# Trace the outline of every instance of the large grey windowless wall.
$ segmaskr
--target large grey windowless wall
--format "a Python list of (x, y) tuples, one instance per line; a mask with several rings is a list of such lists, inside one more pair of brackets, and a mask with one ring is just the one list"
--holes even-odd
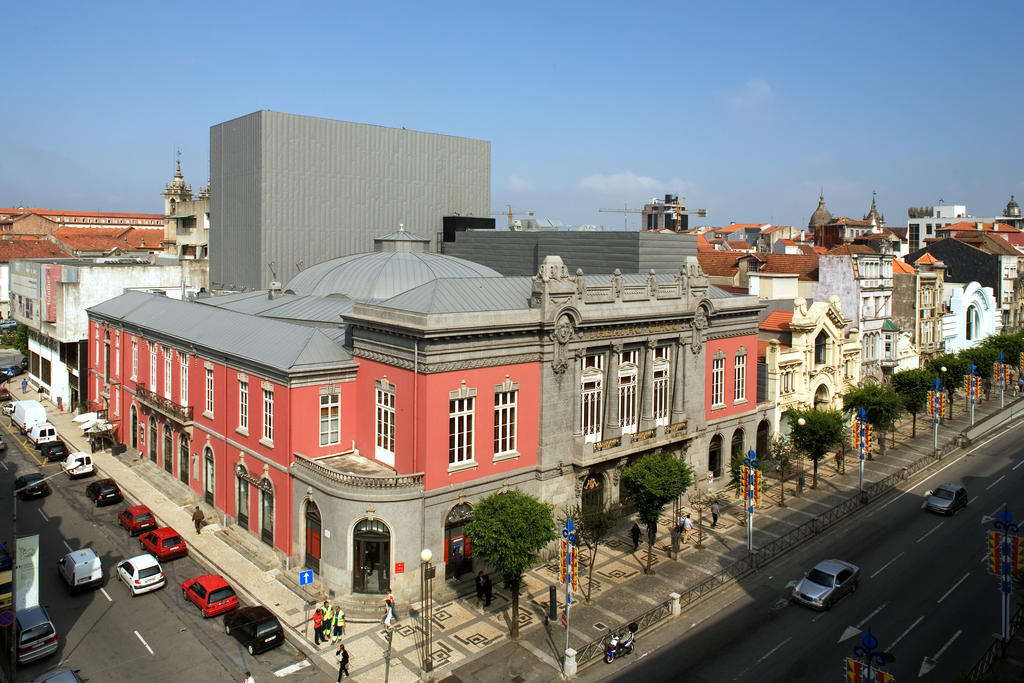
[(213, 289), (263, 289), (274, 279), (285, 283), (301, 269), (340, 256), (372, 251), (374, 238), (395, 232), (402, 223), (408, 231), (431, 239), (434, 251), (444, 215), (487, 216), (490, 211), (490, 143), (486, 141), (267, 111), (260, 111), (211, 127), (210, 154), (211, 195), (210, 278)]

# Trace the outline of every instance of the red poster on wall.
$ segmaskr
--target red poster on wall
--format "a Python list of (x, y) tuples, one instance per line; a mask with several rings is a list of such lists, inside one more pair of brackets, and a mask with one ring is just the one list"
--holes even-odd
[(395, 564), (395, 569), (394, 573), (396, 574), (400, 574), (404, 573), (404, 563), (400, 562)]

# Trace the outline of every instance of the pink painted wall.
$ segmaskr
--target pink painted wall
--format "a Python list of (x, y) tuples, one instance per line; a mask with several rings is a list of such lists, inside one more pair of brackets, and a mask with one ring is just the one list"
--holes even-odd
[[(708, 340), (705, 345), (705, 418), (707, 422), (750, 411), (756, 408), (757, 350), (757, 334), (750, 334), (722, 339)], [(724, 406), (712, 409), (711, 396), (712, 392), (713, 362), (714, 356), (720, 351), (725, 352), (724, 375)], [(745, 369), (746, 399), (739, 403), (735, 403), (735, 367), (736, 353), (741, 347), (746, 350), (746, 365)]]

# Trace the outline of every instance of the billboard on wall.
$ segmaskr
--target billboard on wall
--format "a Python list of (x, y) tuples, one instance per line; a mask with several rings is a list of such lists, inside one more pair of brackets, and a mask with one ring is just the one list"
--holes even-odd
[(60, 280), (62, 270), (60, 265), (45, 265), (45, 289), (42, 316), (44, 321), (49, 322), (56, 322), (57, 314), (57, 285)]
[(39, 560), (39, 535), (29, 535), (17, 537), (16, 542), (15, 573), (15, 607), (18, 612), (39, 604), (38, 566)]

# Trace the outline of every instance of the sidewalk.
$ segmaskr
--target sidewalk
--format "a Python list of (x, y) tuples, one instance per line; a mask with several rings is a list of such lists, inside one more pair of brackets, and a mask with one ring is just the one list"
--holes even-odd
[[(520, 598), (520, 641), (513, 643), (508, 638), (512, 596), (496, 581), (492, 605), (486, 609), (471, 595), (434, 605), (432, 649), (433, 680), (547, 682), (558, 676), (566, 634), (557, 621), (546, 625), (548, 588), (559, 581), (556, 561), (537, 566), (524, 577)], [(721, 516), (717, 528), (709, 529), (709, 515), (702, 520), (702, 548), (695, 548), (696, 528), (690, 543), (682, 545), (676, 559), (670, 559), (670, 519), (662, 518), (651, 562), (655, 573), (645, 576), (646, 544), (634, 554), (628, 531), (633, 519), (624, 520), (613, 540), (599, 548), (593, 570), (593, 591), (591, 603), (573, 602), (569, 646), (579, 648), (667, 599), (669, 594), (694, 585), (746, 555), (746, 529), (741, 520), (744, 511), (732, 492), (721, 492)], [(286, 569), (264, 569), (215, 533), (223, 529), (217, 514), (194, 491), (190, 496), (160, 482), (168, 476), (150, 461), (127, 452), (115, 457), (108, 451), (94, 453), (95, 462), (105, 475), (114, 478), (129, 497), (149, 506), (162, 523), (182, 531), (194, 554), (227, 577), (245, 599), (268, 606), (281, 620), (293, 641), (322, 671), (337, 675), (333, 647), (314, 648), (309, 624), (314, 604), (278, 580)], [(847, 454), (845, 474), (837, 474), (831, 457), (821, 461), (818, 488), (812, 490), (809, 467), (805, 491), (797, 496), (795, 479), (786, 483), (785, 508), (778, 505), (779, 486), (772, 476), (756, 516), (754, 543), (760, 547), (851, 496), (858, 486), (857, 460)], [(387, 645), (381, 623), (355, 623), (348, 620), (344, 641), (352, 657), (350, 667), (355, 681), (383, 681)], [(416, 605), (398, 607), (402, 620), (394, 631), (388, 680), (403, 683), (420, 680), (423, 642)], [(932, 451), (932, 427), (926, 416), (918, 421), (917, 438), (909, 439), (910, 420), (897, 429), (897, 447), (888, 446), (886, 455), (865, 462), (865, 488)], [(51, 421), (72, 449), (89, 452), (88, 440), (68, 412), (58, 413), (54, 404), (45, 401)], [(970, 418), (959, 403), (957, 416), (939, 429), (940, 447), (970, 426)], [(198, 503), (210, 522), (199, 536), (194, 533), (190, 512)], [(976, 422), (999, 410), (998, 396), (976, 407)]]

